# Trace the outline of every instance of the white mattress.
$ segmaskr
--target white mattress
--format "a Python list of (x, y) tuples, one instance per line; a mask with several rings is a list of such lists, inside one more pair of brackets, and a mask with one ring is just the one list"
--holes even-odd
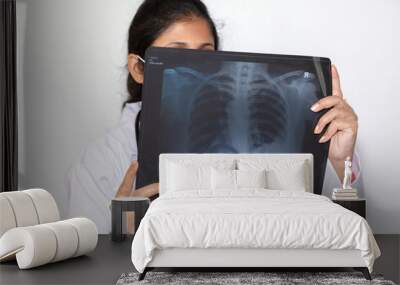
[(179, 194), (171, 193), (164, 195), (153, 202), (139, 227), (132, 244), (132, 261), (138, 271), (142, 272), (153, 258), (156, 249), (182, 248), (197, 248), (202, 249), (213, 248), (282, 249), (308, 249), (359, 250), (366, 266), (372, 271), (374, 260), (379, 256), (380, 252), (368, 223), (360, 216), (333, 203), (327, 198), (322, 196), (304, 192), (278, 191), (249, 189), (230, 196), (218, 197), (199, 196), (193, 192), (187, 191)]

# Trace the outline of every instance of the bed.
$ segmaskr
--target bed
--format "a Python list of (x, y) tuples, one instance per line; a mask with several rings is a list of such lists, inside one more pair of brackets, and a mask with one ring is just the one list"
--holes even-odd
[(235, 268), (242, 271), (246, 268), (297, 267), (351, 267), (362, 271), (366, 278), (370, 280), (374, 261), (379, 256), (380, 252), (368, 223), (360, 216), (334, 203), (326, 197), (313, 194), (313, 162), (312, 155), (306, 154), (164, 154), (160, 156), (160, 197), (153, 202), (137, 230), (132, 245), (132, 261), (136, 269), (141, 273), (138, 279), (143, 280), (147, 271), (156, 268), (212, 267)]

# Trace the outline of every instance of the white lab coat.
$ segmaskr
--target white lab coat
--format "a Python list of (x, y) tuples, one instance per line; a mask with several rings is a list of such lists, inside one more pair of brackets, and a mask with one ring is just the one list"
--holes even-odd
[[(137, 159), (137, 147), (135, 131), (135, 121), (138, 113), (141, 108), (141, 103), (134, 103), (125, 105), (120, 122), (117, 126), (103, 137), (87, 147), (77, 164), (71, 169), (66, 178), (67, 189), (69, 196), (69, 217), (81, 216), (89, 218), (95, 222), (98, 228), (100, 234), (106, 234), (111, 232), (111, 217), (110, 204), (118, 189), (132, 161)], [(336, 173), (329, 162), (327, 168), (324, 182), (323, 195), (331, 196), (332, 189), (341, 185)], [(353, 165), (358, 165), (358, 159), (356, 156), (353, 160)]]
[(135, 121), (138, 113), (141, 108), (141, 103), (134, 103), (126, 105), (122, 113), (121, 119), (118, 125), (104, 136), (93, 143), (86, 148), (78, 162), (71, 169), (67, 175), (66, 180), (66, 186), (69, 196), (69, 204), (68, 209), (70, 217), (82, 216), (89, 218), (95, 222), (100, 233), (110, 233), (111, 229), (111, 216), (110, 207), (111, 201), (115, 195), (132, 161), (137, 159), (137, 146), (135, 132)]

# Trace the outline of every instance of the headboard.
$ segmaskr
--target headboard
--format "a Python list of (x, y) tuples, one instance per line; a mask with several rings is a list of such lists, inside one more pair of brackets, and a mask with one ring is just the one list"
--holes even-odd
[(168, 180), (167, 172), (167, 168), (168, 162), (179, 161), (198, 162), (202, 164), (205, 164), (223, 160), (224, 161), (233, 161), (236, 167), (236, 161), (243, 159), (249, 159), (275, 161), (304, 161), (307, 166), (307, 170), (305, 174), (308, 181), (308, 186), (306, 190), (307, 192), (314, 193), (313, 176), (313, 154), (161, 154), (159, 160), (159, 174), (160, 192), (160, 196), (166, 192), (167, 178)]

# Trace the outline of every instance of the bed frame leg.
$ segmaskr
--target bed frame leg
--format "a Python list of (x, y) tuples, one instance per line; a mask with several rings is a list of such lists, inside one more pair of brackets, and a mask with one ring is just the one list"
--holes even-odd
[(138, 281), (142, 281), (145, 277), (148, 270), (146, 267), (143, 272), (139, 274)]
[(367, 267), (357, 267), (359, 268), (354, 268), (355, 270), (360, 271), (362, 272), (366, 280), (372, 280), (371, 276)]

